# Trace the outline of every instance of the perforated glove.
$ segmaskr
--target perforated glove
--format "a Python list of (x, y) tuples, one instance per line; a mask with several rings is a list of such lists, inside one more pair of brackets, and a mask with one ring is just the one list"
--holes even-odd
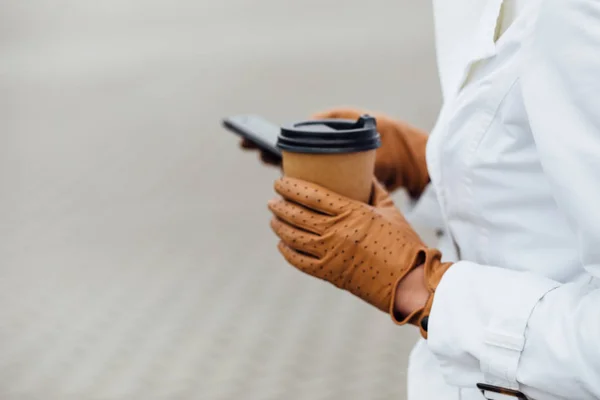
[[(279, 250), (288, 262), (305, 273), (330, 282), (339, 288), (350, 292), (383, 311), (389, 313), (397, 324), (411, 323), (420, 327), (422, 335), (426, 338), (426, 323), (431, 307), (435, 290), (442, 276), (451, 265), (440, 261), (440, 252), (425, 245), (394, 205), (388, 194), (378, 183), (374, 183), (371, 205), (343, 197), (317, 185), (291, 178), (284, 177), (275, 182), (275, 191), (283, 197), (269, 201), (269, 208), (274, 215), (270, 225), (280, 239)], [(429, 296), (425, 306), (408, 315), (398, 315), (394, 310), (395, 297), (398, 284), (410, 271), (424, 265), (424, 277)]]

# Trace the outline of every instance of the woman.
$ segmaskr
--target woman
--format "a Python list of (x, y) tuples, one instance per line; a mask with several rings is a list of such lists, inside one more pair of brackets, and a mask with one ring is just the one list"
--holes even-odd
[[(600, 399), (600, 3), (596, 0), (458, 1), (436, 0), (434, 4), (438, 60), (444, 104), (429, 139), (417, 129), (380, 115), (377, 123), (384, 142), (377, 159), (377, 177), (390, 190), (404, 186), (417, 198), (428, 187), (435, 191), (451, 245), (441, 253), (425, 246), (393, 205), (384, 189), (375, 183), (372, 205), (362, 205), (310, 184), (285, 178), (275, 183), (280, 197), (270, 202), (273, 229), (281, 239), (279, 249), (291, 264), (307, 273), (326, 280), (391, 314), (394, 322), (415, 324), (424, 336), (412, 353), (409, 368), (409, 399), (480, 399), (485, 398)], [(363, 111), (340, 109), (319, 116), (354, 118)]]

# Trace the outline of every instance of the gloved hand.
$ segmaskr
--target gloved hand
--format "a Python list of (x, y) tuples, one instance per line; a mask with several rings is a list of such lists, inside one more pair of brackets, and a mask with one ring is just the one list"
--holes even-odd
[[(281, 240), (278, 246), (280, 251), (289, 263), (306, 273), (330, 282), (336, 286), (352, 293), (385, 312), (389, 312), (395, 322), (399, 324), (411, 323), (420, 327), (422, 335), (426, 337), (426, 324), (433, 300), (435, 290), (442, 276), (451, 265), (440, 261), (441, 254), (438, 250), (427, 248), (394, 205), (387, 192), (375, 181), (370, 205), (341, 196), (317, 185), (291, 178), (284, 177), (275, 182), (275, 190), (283, 197), (269, 201), (269, 207), (275, 216), (271, 222), (271, 227)], [(396, 290), (400, 283), (411, 271), (423, 267), (425, 281), (421, 283), (426, 293), (424, 304), (407, 315), (399, 315), (396, 311)]]
[(402, 187), (406, 188), (411, 197), (418, 198), (429, 182), (429, 176), (427, 168), (425, 152), (428, 136), (425, 132), (402, 121), (395, 120), (384, 114), (351, 108), (337, 108), (313, 115), (314, 119), (338, 118), (343, 119), (358, 119), (361, 115), (368, 114), (376, 118), (378, 132), (380, 133), (382, 145), (377, 151), (376, 156), (375, 175), (379, 181), (383, 183), (388, 191), (392, 191)]

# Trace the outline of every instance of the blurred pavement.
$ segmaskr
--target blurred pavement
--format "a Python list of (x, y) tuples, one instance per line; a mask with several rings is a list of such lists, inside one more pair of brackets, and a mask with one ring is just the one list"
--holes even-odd
[(299, 119), (325, 107), (350, 104), (388, 112), (429, 130), (441, 104), (434, 60), (430, 2), (401, 0), (297, 0), (293, 2), (270, 0), (34, 0), (0, 2), (0, 398), (4, 400), (171, 399), (404, 399), (407, 355), (417, 336), (411, 329), (395, 327), (387, 316), (324, 283), (309, 278), (286, 266), (276, 251), (276, 241), (269, 228), (266, 206), (277, 171), (260, 166), (255, 155), (239, 152), (236, 138), (219, 128), (222, 116), (251, 111), (281, 122)]

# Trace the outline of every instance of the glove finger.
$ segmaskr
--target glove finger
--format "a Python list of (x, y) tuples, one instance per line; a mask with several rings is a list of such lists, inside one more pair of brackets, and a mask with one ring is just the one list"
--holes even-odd
[(327, 229), (334, 225), (337, 220), (337, 218), (318, 213), (299, 205), (280, 198), (270, 200), (268, 206), (271, 212), (279, 218), (289, 224), (309, 232), (319, 235), (324, 234)]
[(286, 199), (299, 204), (315, 211), (332, 216), (339, 216), (349, 211), (349, 208), (360, 205), (360, 203), (331, 191), (318, 185), (292, 178), (286, 177), (282, 177), (275, 182), (275, 191)]
[(290, 247), (281, 240), (278, 245), (278, 249), (288, 263), (305, 273), (316, 276), (317, 272), (323, 268), (320, 264), (317, 259), (301, 253), (297, 251)]
[(271, 153), (265, 151), (261, 151), (260, 154), (261, 161), (269, 165), (277, 166), (281, 165), (281, 158)]
[(248, 139), (244, 138), (240, 141), (240, 147), (244, 149), (258, 149), (258, 146), (253, 142)]
[(281, 240), (284, 243), (289, 247), (297, 251), (320, 258), (324, 255), (325, 246), (325, 242), (317, 235), (310, 233), (288, 224), (277, 217), (273, 217), (270, 224), (272, 229)]

